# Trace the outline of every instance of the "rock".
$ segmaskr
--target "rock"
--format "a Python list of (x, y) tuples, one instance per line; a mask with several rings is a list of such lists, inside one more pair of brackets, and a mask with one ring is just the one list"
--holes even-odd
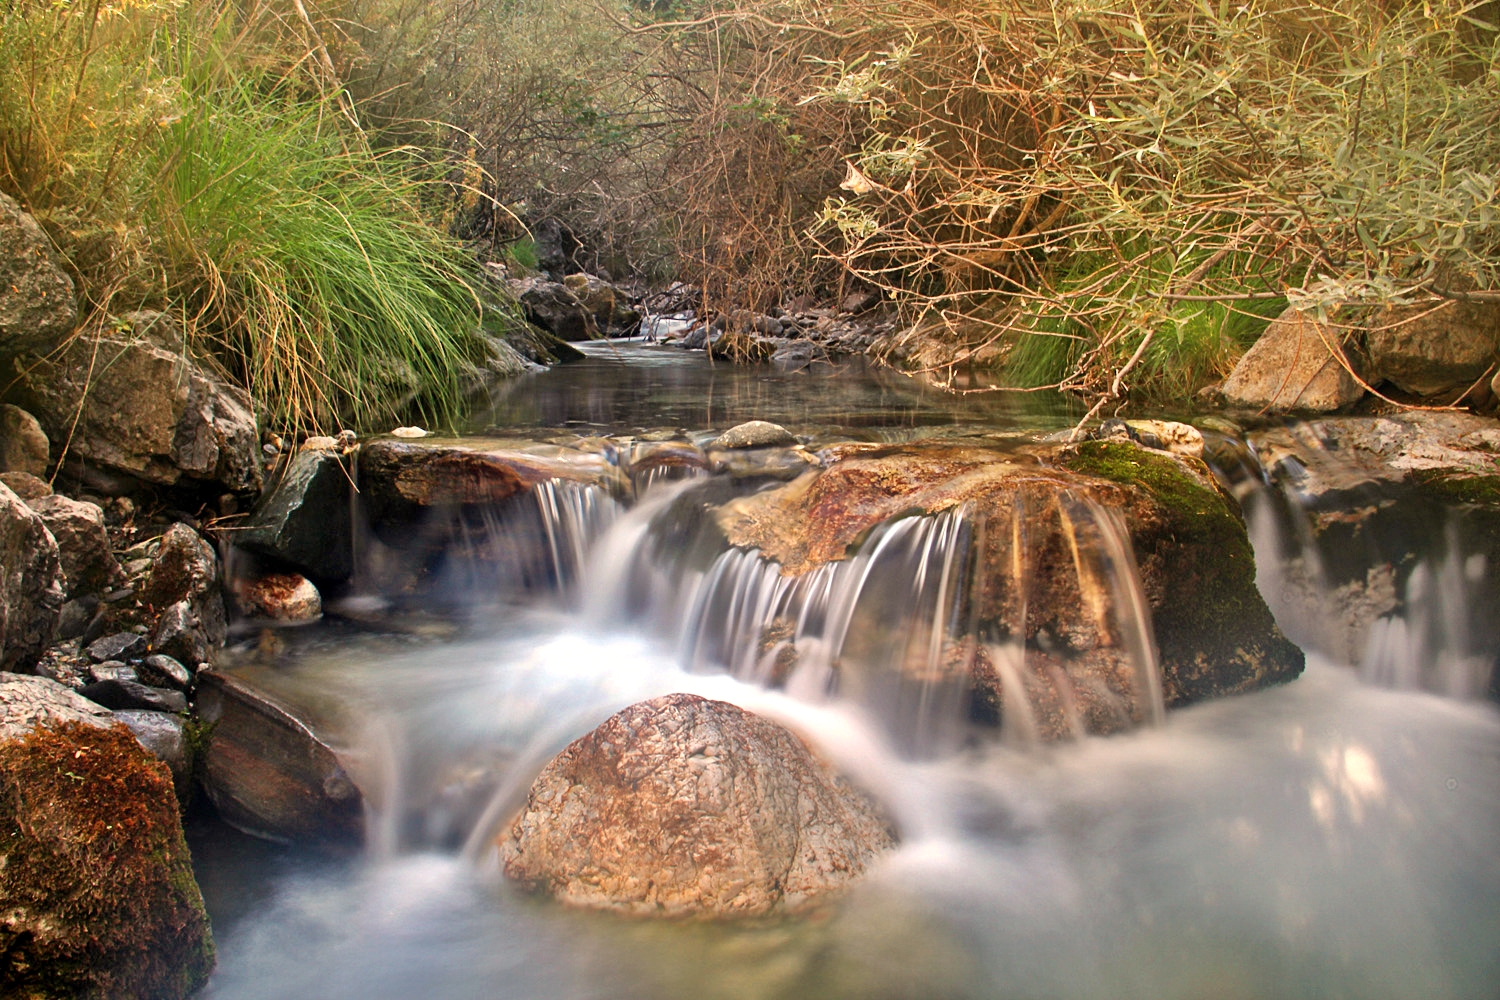
[(158, 615), (155, 625), (149, 636), (149, 646), (151, 650), (185, 663), (199, 664), (212, 661), (218, 645), (208, 638), (209, 629), (204, 625), (203, 620), (188, 601), (181, 601), (169, 606)]
[(1338, 329), (1289, 308), (1269, 325), (1256, 343), (1242, 357), (1222, 387), (1226, 402), (1232, 406), (1289, 411), (1331, 412), (1353, 404), (1365, 393), (1348, 369), (1352, 362), (1342, 350), (1342, 334)]
[(1369, 359), (1370, 381), (1387, 380), (1402, 391), (1421, 396), (1454, 395), (1468, 388), (1486, 374), (1500, 355), (1500, 304), (1451, 300), (1441, 302), (1381, 309), (1370, 319), (1365, 335), (1365, 346)]
[(111, 712), (57, 682), (47, 678), (0, 672), (0, 743), (17, 740), (37, 726), (58, 726), (68, 722), (100, 727), (110, 726)]
[(86, 595), (66, 602), (61, 608), (57, 630), (57, 639), (75, 639), (82, 636), (98, 611), (100, 600), (94, 595)]
[[(5, 486), (0, 486), (0, 670), (28, 669), (54, 639), (64, 598), (63, 579), (57, 545), (42, 519)], [(5, 210), (0, 202), (0, 215)]]
[(57, 354), (32, 364), (19, 381), (19, 390), (53, 438), (69, 440), (69, 456), (157, 484), (173, 485), (185, 479), (216, 482), (233, 491), (261, 488), (260, 447), (252, 403), (248, 394), (209, 373), (180, 351), (168, 351), (144, 339), (110, 335), (75, 338)]
[(233, 592), (241, 610), (248, 617), (287, 623), (301, 623), (314, 621), (322, 615), (322, 601), (318, 590), (307, 578), (295, 573), (274, 573), (237, 583)]
[(187, 711), (187, 702), (183, 692), (154, 687), (124, 678), (98, 680), (85, 686), (80, 692), (83, 696), (108, 708), (117, 710), (132, 709), (171, 713), (178, 713)]
[(23, 678), (30, 690), (16, 703), (2, 693), (16, 682), (0, 674), (0, 730), (8, 735), (0, 747), (0, 900), (0, 947), (6, 958), (0, 970), (0, 995), (20, 998), (107, 997), (120, 1000), (182, 1000), (202, 987), (214, 965), (214, 945), (178, 817), (178, 804), (167, 768), (151, 758), (127, 729), (76, 707), (77, 696), (41, 678)]
[(676, 693), (631, 706), (570, 745), (550, 763), (532, 785), (526, 805), (500, 841), (505, 874), (532, 891), (544, 891), (571, 905), (645, 916), (729, 918), (799, 910), (858, 879), (894, 841), (893, 831), (867, 798), (810, 753), (801, 741), (778, 725), (729, 704)]
[(160, 687), (172, 687), (185, 692), (192, 688), (193, 676), (190, 670), (179, 661), (170, 656), (162, 654), (153, 654), (145, 657), (138, 671), (140, 677), (145, 683)]
[(31, 215), (27, 213), (10, 197), (0, 194), (0, 353), (44, 354), (51, 351), (73, 332), (76, 324), (76, 310), (72, 280), (54, 259), (51, 242)]
[(582, 245), (569, 227), (555, 219), (545, 218), (533, 223), (530, 228), (538, 266), (549, 273), (563, 275), (578, 268), (575, 258)]
[(113, 712), (114, 719), (126, 726), (145, 750), (158, 760), (167, 765), (172, 775), (174, 787), (180, 801), (184, 800), (190, 790), (192, 777), (192, 763), (188, 750), (184, 719), (180, 716), (161, 712), (129, 709)]
[(53, 495), (53, 490), (48, 483), (34, 475), (23, 472), (0, 473), (0, 482), (7, 486), (22, 500), (30, 504), (30, 501)]
[(245, 832), (276, 841), (301, 841), (336, 846), (358, 845), (364, 837), (363, 796), (334, 751), (316, 735), (309, 722), (292, 709), (246, 683), (216, 671), (199, 671), (198, 716), (213, 727), (204, 754), (202, 781), (207, 794), (224, 820)]
[(848, 293), (840, 302), (840, 311), (847, 313), (861, 313), (871, 308), (879, 302), (879, 297), (877, 293), (869, 290), (859, 290)]
[(1094, 440), (1108, 440), (1129, 441), (1151, 449), (1170, 452), (1196, 458), (1202, 458), (1204, 453), (1204, 438), (1202, 432), (1190, 425), (1178, 422), (1161, 420), (1127, 420), (1112, 419), (1106, 421), (1089, 437)]
[(87, 675), (90, 682), (98, 682), (107, 680), (139, 682), (139, 677), (135, 668), (119, 660), (108, 660), (100, 663), (90, 664), (87, 668)]
[(286, 562), (320, 581), (337, 583), (348, 579), (353, 570), (353, 557), (351, 475), (335, 454), (302, 452), (295, 456), (273, 488), (260, 501), (243, 530), (234, 533), (236, 546)]
[(591, 274), (577, 273), (565, 276), (563, 283), (573, 294), (592, 318), (596, 329), (608, 335), (622, 335), (633, 331), (640, 326), (640, 315), (629, 303), (628, 297), (623, 290)]
[(526, 319), (564, 341), (581, 341), (599, 338), (601, 332), (593, 314), (566, 285), (537, 278), (529, 278), (508, 282), (510, 289), (521, 306)]
[(174, 524), (162, 536), (142, 598), (150, 608), (161, 609), (151, 635), (151, 648), (186, 663), (195, 664), (212, 659), (212, 651), (223, 644), (227, 634), (227, 623), (221, 590), (218, 559), (212, 547), (187, 525)]
[(0, 472), (27, 473), (38, 477), (45, 476), (49, 465), (50, 445), (47, 437), (35, 417), (20, 408), (10, 404), (0, 404)]
[(797, 443), (795, 436), (779, 425), (764, 420), (752, 420), (738, 425), (722, 433), (710, 444), (710, 448), (734, 449), (793, 445)]
[(111, 660), (126, 660), (144, 655), (147, 649), (147, 643), (145, 637), (129, 632), (120, 632), (97, 639), (86, 647), (85, 653), (92, 662), (99, 663)]
[(105, 524), (104, 512), (98, 505), (57, 495), (52, 495), (29, 501), (29, 506), (41, 516), (58, 545), (60, 561), (66, 577), (66, 594), (70, 598), (103, 592), (124, 582), (125, 575), (113, 553)]

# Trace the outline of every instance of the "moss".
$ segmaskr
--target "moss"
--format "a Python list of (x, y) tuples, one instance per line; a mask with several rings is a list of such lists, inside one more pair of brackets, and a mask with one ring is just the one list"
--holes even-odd
[(1443, 470), (1418, 470), (1409, 474), (1412, 482), (1441, 499), (1451, 502), (1500, 508), (1500, 475), (1470, 475)]
[(1146, 491), (1151, 503), (1127, 505), (1126, 519), (1151, 604), (1167, 703), (1173, 705), (1255, 689), (1294, 678), (1303, 670), (1303, 654), (1281, 633), (1256, 586), (1254, 554), (1238, 507), (1215, 487), (1209, 470), (1199, 462), (1152, 452), (1126, 442), (1094, 441), (1067, 450), (1060, 461), (1072, 471)]
[(214, 964), (212, 939), (180, 825), (171, 779), (164, 765), (150, 759), (127, 731), (70, 724), (55, 728), (41, 728), (0, 746), (0, 843), (7, 862), (0, 868), (0, 897), (6, 900), (8, 913), (0, 929), (8, 938), (5, 970), (0, 973), (0, 995), (44, 998), (65, 997), (168, 1000), (188, 995), (204, 983)]

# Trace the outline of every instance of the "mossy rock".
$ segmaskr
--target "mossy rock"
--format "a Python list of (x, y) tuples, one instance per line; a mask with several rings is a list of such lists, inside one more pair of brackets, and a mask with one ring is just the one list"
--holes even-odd
[(0, 745), (0, 926), (0, 996), (22, 1000), (174, 1000), (191, 995), (204, 984), (215, 963), (213, 940), (180, 825), (171, 776), (164, 765), (151, 759), (124, 727), (99, 728), (71, 722), (37, 729)]
[(1164, 698), (1169, 707), (1257, 689), (1296, 678), (1305, 666), (1302, 651), (1282, 634), (1256, 586), (1254, 554), (1237, 504), (1218, 490), (1207, 467), (1197, 460), (1149, 451), (1129, 443), (1096, 441), (1070, 448), (1060, 456), (1061, 464), (1073, 471), (1142, 490), (1152, 502), (1129, 505), (1123, 510), (1151, 609), (1163, 677)]

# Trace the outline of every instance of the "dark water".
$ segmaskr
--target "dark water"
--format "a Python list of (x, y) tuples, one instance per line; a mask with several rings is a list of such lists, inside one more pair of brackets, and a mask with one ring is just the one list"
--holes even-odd
[[(997, 741), (915, 758), (866, 703), (763, 688), (723, 674), (685, 670), (692, 576), (650, 585), (669, 597), (643, 616), (637, 558), (651, 500), (594, 520), (571, 592), (485, 608), (460, 631), (409, 629), (401, 636), (302, 633), (299, 654), (255, 677), (288, 699), (337, 708), (330, 736), (348, 748), (371, 799), (371, 847), (359, 857), (331, 858), (253, 843), (210, 826), (195, 832), (196, 863), (218, 934), (220, 966), (206, 994), (214, 1000), (556, 998), (763, 1000), (983, 998), (1483, 998), (1500, 996), (1500, 714), (1493, 703), (1377, 686), (1355, 668), (1312, 655), (1305, 676), (1282, 688), (1172, 712), (1163, 723), (1117, 736), (1029, 748)], [(889, 805), (904, 840), (853, 893), (814, 916), (745, 927), (642, 922), (574, 912), (518, 894), (499, 877), (492, 839), (549, 756), (623, 706), (674, 690), (734, 701), (786, 723)], [(852, 422), (868, 434), (1057, 428), (1077, 418), (1062, 404), (1037, 397), (936, 397), (911, 381), (846, 371), (836, 378), (709, 365), (701, 354), (632, 346), (592, 345), (590, 360), (518, 383), (475, 422), (478, 430), (519, 426), (626, 431), (644, 427), (716, 432), (744, 418), (775, 419), (805, 434)], [(1401, 657), (1426, 656), (1403, 635)]]

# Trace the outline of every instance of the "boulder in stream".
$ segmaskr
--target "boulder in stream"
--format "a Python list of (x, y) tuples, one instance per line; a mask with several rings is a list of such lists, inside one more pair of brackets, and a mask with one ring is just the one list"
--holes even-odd
[(1343, 349), (1343, 331), (1289, 307), (1268, 326), (1261, 336), (1239, 361), (1221, 389), (1227, 402), (1233, 406), (1284, 411), (1332, 412), (1354, 404), (1364, 395), (1364, 389), (1352, 375), (1353, 363)]
[(810, 752), (801, 740), (779, 725), (729, 704), (675, 693), (633, 705), (564, 749), (533, 783), (526, 805), (500, 840), (505, 874), (529, 889), (546, 892), (571, 905), (641, 916), (716, 918), (753, 917), (802, 909), (857, 880), (896, 839), (891, 826), (867, 797)]
[(95, 706), (46, 678), (0, 674), (0, 898), (5, 902), (0, 917), (0, 995), (40, 1000), (91, 998), (115, 1000), (180, 1000), (203, 986), (215, 963), (212, 936), (183, 836), (172, 780), (166, 766), (152, 759), (132, 735)]
[(352, 476), (343, 459), (331, 450), (300, 450), (256, 508), (245, 528), (235, 533), (235, 543), (242, 548), (292, 565), (318, 580), (337, 583), (348, 579), (353, 570), (352, 501)]

